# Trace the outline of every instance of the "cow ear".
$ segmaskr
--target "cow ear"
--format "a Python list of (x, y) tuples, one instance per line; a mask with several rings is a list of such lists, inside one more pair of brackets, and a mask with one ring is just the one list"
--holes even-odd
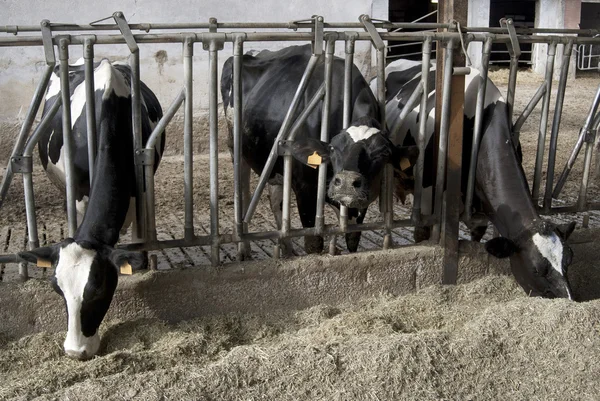
[(395, 146), (392, 158), (392, 163), (394, 167), (399, 168), (403, 171), (415, 165), (417, 161), (419, 154), (419, 150), (418, 146), (412, 145), (414, 146)]
[(145, 254), (141, 252), (137, 252), (129, 251), (118, 249), (113, 249), (111, 252), (109, 257), (111, 261), (119, 270), (122, 274), (131, 275), (133, 271), (143, 269), (147, 266), (147, 258)]
[(330, 146), (329, 144), (313, 138), (302, 138), (290, 142), (288, 141), (281, 143), (279, 146), (281, 150), (291, 153), (297, 160), (306, 165), (315, 168), (319, 165), (329, 161), (330, 153)]
[(37, 248), (33, 250), (18, 253), (18, 256), (22, 259), (30, 263), (34, 263), (40, 267), (50, 267), (53, 265), (55, 265), (58, 259), (59, 251), (59, 245), (53, 245), (53, 246)]
[(576, 225), (575, 221), (570, 223), (568, 223), (562, 224), (557, 226), (556, 229), (560, 237), (565, 241), (567, 240), (574, 230)]
[(511, 240), (507, 238), (502, 237), (498, 237), (490, 240), (485, 243), (485, 247), (486, 251), (497, 258), (507, 258), (519, 250), (515, 243)]

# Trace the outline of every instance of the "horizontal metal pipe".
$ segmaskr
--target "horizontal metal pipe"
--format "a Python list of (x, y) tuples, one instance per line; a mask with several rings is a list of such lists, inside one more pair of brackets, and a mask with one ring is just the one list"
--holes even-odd
[[(460, 34), (453, 32), (405, 32), (393, 33), (379, 32), (382, 39), (389, 41), (409, 41), (424, 40), (427, 36), (436, 41), (447, 41), (452, 39), (459, 40)], [(313, 33), (305, 32), (252, 32), (247, 34), (245, 41), (311, 41), (314, 37)], [(571, 41), (576, 44), (600, 44), (600, 37), (566, 37), (547, 35), (536, 35), (534, 36), (518, 36), (519, 43), (558, 43), (565, 44)], [(157, 34), (143, 34), (133, 35), (136, 43), (181, 43), (183, 34), (161, 33)], [(0, 47), (7, 46), (39, 46), (43, 45), (41, 36), (21, 36), (19, 37), (0, 37)], [(487, 37), (492, 37), (495, 43), (510, 43), (510, 36), (502, 34), (484, 34), (463, 34), (465, 43), (485, 41)], [(120, 35), (97, 35), (95, 44), (126, 44), (125, 39)], [(186, 35), (195, 34), (198, 41), (202, 40), (209, 41), (214, 33), (185, 33)], [(71, 35), (71, 44), (83, 44), (87, 35)], [(356, 40), (365, 41), (372, 40), (367, 32), (356, 32)], [(225, 36), (223, 41), (232, 42), (239, 33), (218, 33)], [(344, 36), (342, 32), (327, 31), (325, 35), (336, 35), (338, 40), (343, 40)], [(54, 45), (58, 43), (59, 38), (53, 38)]]

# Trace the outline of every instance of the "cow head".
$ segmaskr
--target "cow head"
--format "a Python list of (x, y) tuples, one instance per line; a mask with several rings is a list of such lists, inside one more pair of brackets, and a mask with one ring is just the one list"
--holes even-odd
[(67, 312), (68, 328), (64, 346), (65, 353), (70, 357), (83, 360), (93, 357), (98, 351), (100, 344), (98, 329), (111, 303), (117, 283), (119, 268), (127, 263), (134, 269), (142, 268), (146, 260), (141, 253), (115, 249), (109, 246), (93, 244), (85, 241), (77, 241), (69, 238), (53, 246), (37, 248), (31, 251), (19, 253), (20, 258), (32, 263), (51, 265), (55, 267), (55, 272), (51, 280), (53, 289), (64, 298)]
[(407, 163), (414, 164), (418, 156), (419, 151), (417, 146), (399, 147), (392, 144), (388, 137), (387, 132), (381, 130), (379, 125), (376, 121), (369, 118), (361, 118), (332, 138), (329, 144), (310, 138), (304, 138), (295, 140), (289, 149), (295, 158), (305, 164), (314, 167), (318, 164), (330, 161), (333, 174), (328, 183), (328, 197), (332, 200), (350, 208), (365, 209), (376, 199), (380, 191), (381, 176), (384, 166), (388, 163), (394, 164)]
[(550, 223), (544, 222), (536, 229), (526, 231), (514, 241), (503, 237), (494, 238), (486, 243), (485, 248), (491, 254), (499, 258), (511, 257), (511, 268), (516, 279), (528, 294), (532, 296), (540, 296), (548, 298), (564, 298), (573, 299), (567, 275), (567, 269), (572, 261), (573, 253), (566, 241), (575, 228), (575, 222), (556, 226)]

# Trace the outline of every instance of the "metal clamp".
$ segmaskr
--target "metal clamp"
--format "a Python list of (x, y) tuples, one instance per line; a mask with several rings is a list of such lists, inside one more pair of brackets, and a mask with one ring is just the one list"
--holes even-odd
[(508, 51), (511, 58), (515, 57), (517, 59), (520, 57), (521, 53), (520, 45), (517, 36), (513, 20), (510, 18), (501, 18), (500, 21), (500, 26), (507, 29), (510, 39), (510, 44), (511, 45), (507, 44)]
[(355, 43), (358, 37), (358, 32), (354, 31), (346, 31), (344, 33), (346, 41), (345, 49), (345, 53), (348, 54), (352, 54), (354, 53)]
[(136, 166), (153, 166), (155, 162), (155, 149), (146, 149), (142, 148), (135, 151), (134, 162)]
[(218, 28), (217, 18), (213, 17), (210, 17), (209, 20), (209, 32), (214, 33), (216, 33)]
[(33, 165), (32, 156), (25, 156), (21, 155), (19, 156), (15, 156), (11, 158), (11, 168), (14, 173), (33, 173)]
[(5, 26), (6, 33), (11, 33), (16, 36), (18, 33), (18, 26), (16, 25), (9, 25)]
[(322, 16), (314, 15), (313, 16), (314, 25), (311, 29), (311, 33), (312, 32), (314, 36), (314, 40), (312, 44), (313, 55), (319, 55), (323, 54), (324, 27), (324, 19)]
[(278, 143), (277, 149), (277, 153), (279, 156), (292, 155), (291, 151), (290, 150), (294, 140), (279, 140)]
[(224, 43), (226, 39), (226, 33), (210, 33), (208, 34), (202, 34), (202, 42), (203, 50), (209, 51), (212, 50), (222, 50), (224, 47)]
[(123, 12), (118, 11), (113, 14), (113, 17), (120, 30), (123, 37), (131, 52), (132, 53), (138, 52), (139, 48), (137, 44), (129, 26), (124, 16)]
[(595, 141), (597, 130), (595, 129), (588, 129), (582, 128), (582, 132), (584, 133), (584, 142), (593, 144)]
[(363, 24), (364, 28), (369, 34), (374, 45), (377, 50), (381, 50), (385, 48), (385, 44), (383, 40), (382, 40), (369, 15), (363, 14), (359, 17), (359, 21)]
[(42, 39), (46, 61), (47, 65), (52, 66), (56, 65), (56, 60), (52, 38), (51, 26), (50, 21), (46, 19), (41, 21), (40, 26), (41, 24), (41, 29)]

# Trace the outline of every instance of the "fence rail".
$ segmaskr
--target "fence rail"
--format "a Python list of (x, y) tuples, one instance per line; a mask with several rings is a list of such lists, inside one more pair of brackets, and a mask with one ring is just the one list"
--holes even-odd
[[(127, 24), (122, 13), (114, 13), (115, 24), (55, 24), (44, 22), (39, 26), (0, 26), (0, 31), (14, 36), (0, 36), (0, 47), (44, 46), (48, 65), (35, 92), (0, 189), (0, 207), (15, 172), (23, 173), (30, 249), (39, 246), (33, 191), (31, 152), (43, 128), (57, 111), (60, 103), (56, 103), (29, 138), (30, 132), (55, 63), (54, 46), (59, 50), (65, 145), (71, 140), (69, 85), (67, 69), (69, 47), (84, 45), (86, 70), (92, 66), (94, 46), (125, 43), (131, 52), (133, 115), (138, 209), (136, 237), (132, 243), (120, 245), (126, 249), (148, 250), (205, 245), (211, 246), (211, 260), (214, 265), (219, 264), (219, 245), (227, 243), (238, 243), (238, 258), (242, 258), (244, 246), (248, 241), (266, 239), (282, 240), (303, 235), (338, 235), (351, 232), (377, 229), (385, 231), (384, 248), (392, 246), (389, 232), (395, 227), (435, 225), (439, 234), (444, 204), (441, 196), (444, 183), (450, 112), (450, 79), (460, 68), (453, 69), (451, 53), (460, 50), (460, 43), (483, 42), (483, 62), (480, 74), (484, 81), (487, 76), (491, 44), (505, 43), (511, 56), (509, 87), (507, 98), (511, 123), (519, 52), (514, 46), (519, 43), (548, 44), (546, 81), (518, 120), (515, 127), (521, 127), (535, 105), (543, 98), (538, 154), (532, 196), (538, 200), (549, 109), (555, 50), (559, 44), (565, 47), (559, 84), (559, 99), (556, 103), (551, 133), (548, 179), (541, 209), (546, 214), (569, 211), (584, 211), (599, 208), (599, 204), (584, 201), (589, 174), (582, 179), (580, 199), (576, 205), (556, 208), (550, 206), (552, 190), (556, 141), (560, 120), (570, 50), (575, 45), (600, 44), (600, 38), (564, 36), (559, 35), (577, 33), (595, 35), (597, 30), (564, 30), (528, 29), (512, 32), (504, 28), (463, 28), (460, 34), (454, 24), (394, 23), (375, 21), (362, 15), (358, 23), (327, 23), (320, 17), (286, 23), (219, 23), (214, 19), (200, 24)], [(332, 89), (329, 78), (305, 111), (297, 110), (298, 103), (319, 57), (324, 53), (326, 69), (330, 67), (336, 41), (345, 44), (344, 127), (350, 124), (350, 82), (355, 42), (370, 41), (377, 51), (378, 101), (385, 107), (385, 53), (383, 43), (421, 42), (423, 47), (422, 78), (414, 96), (414, 106), (420, 102), (418, 144), (420, 153), (415, 172), (415, 206), (409, 219), (395, 220), (391, 206), (392, 195), (391, 172), (388, 168), (380, 197), (381, 219), (376, 222), (365, 224), (347, 224), (347, 210), (341, 209), (339, 225), (325, 225), (323, 218), (326, 167), (322, 166), (319, 175), (317, 225), (310, 228), (292, 229), (290, 225), (291, 157), (285, 155), (283, 221), (281, 230), (248, 233), (248, 224), (275, 160), (279, 156), (277, 140), (248, 210), (243, 203), (243, 193), (249, 191), (249, 183), (243, 179), (241, 148), (242, 103), (241, 94), (241, 65), (244, 43), (255, 41), (301, 41), (313, 43), (313, 54), (278, 136), (279, 140), (293, 140), (294, 132), (322, 98), (324, 120), (320, 139), (327, 141), (327, 119)], [(184, 183), (185, 212), (184, 237), (165, 241), (156, 238), (153, 160), (150, 155), (155, 140), (183, 104), (184, 108)], [(141, 142), (139, 45), (149, 43), (181, 43), (183, 47), (183, 86), (145, 144)], [(192, 144), (193, 92), (192, 83), (194, 50), (200, 43), (209, 56), (210, 208), (211, 213), (210, 234), (197, 236), (193, 221), (193, 159)], [(233, 44), (234, 68), (233, 84), (234, 114), (234, 187), (235, 231), (230, 234), (221, 233), (218, 216), (219, 207), (217, 127), (218, 81), (218, 58), (226, 41)], [(434, 213), (424, 216), (420, 209), (424, 166), (426, 106), (430, 89), (426, 78), (433, 44), (446, 51), (446, 64), (443, 70), (442, 115)], [(70, 236), (74, 231), (76, 222), (72, 180), (67, 173), (67, 210)], [(466, 205), (472, 205), (477, 149), (474, 145), (471, 157)], [(481, 135), (484, 85), (477, 99), (475, 139)], [(133, 34), (132, 30), (193, 30), (180, 33), (168, 32)], [(223, 29), (266, 29), (270, 32), (222, 32)], [(16, 255), (1, 255), (0, 263), (17, 262)], [(593, 141), (587, 141), (585, 165), (590, 170), (591, 157), (588, 152)], [(402, 28), (422, 29), (418, 32), (386, 32), (377, 29), (397, 30)], [(66, 165), (72, 161), (72, 150), (65, 148)], [(93, 74), (86, 73), (86, 84), (93, 89)], [(85, 102), (93, 102), (93, 91), (87, 90)], [(20, 275), (27, 278), (27, 268), (23, 264)], [(117, 30), (120, 34), (96, 33)], [(468, 213), (462, 218), (468, 221), (473, 217)], [(287, 29), (295, 32), (273, 31), (275, 29)], [(460, 202), (460, 199), (449, 199), (445, 202)], [(445, 31), (431, 33), (430, 28)], [(85, 32), (66, 35), (61, 32)], [(90, 156), (94, 155), (95, 149), (89, 148)]]

